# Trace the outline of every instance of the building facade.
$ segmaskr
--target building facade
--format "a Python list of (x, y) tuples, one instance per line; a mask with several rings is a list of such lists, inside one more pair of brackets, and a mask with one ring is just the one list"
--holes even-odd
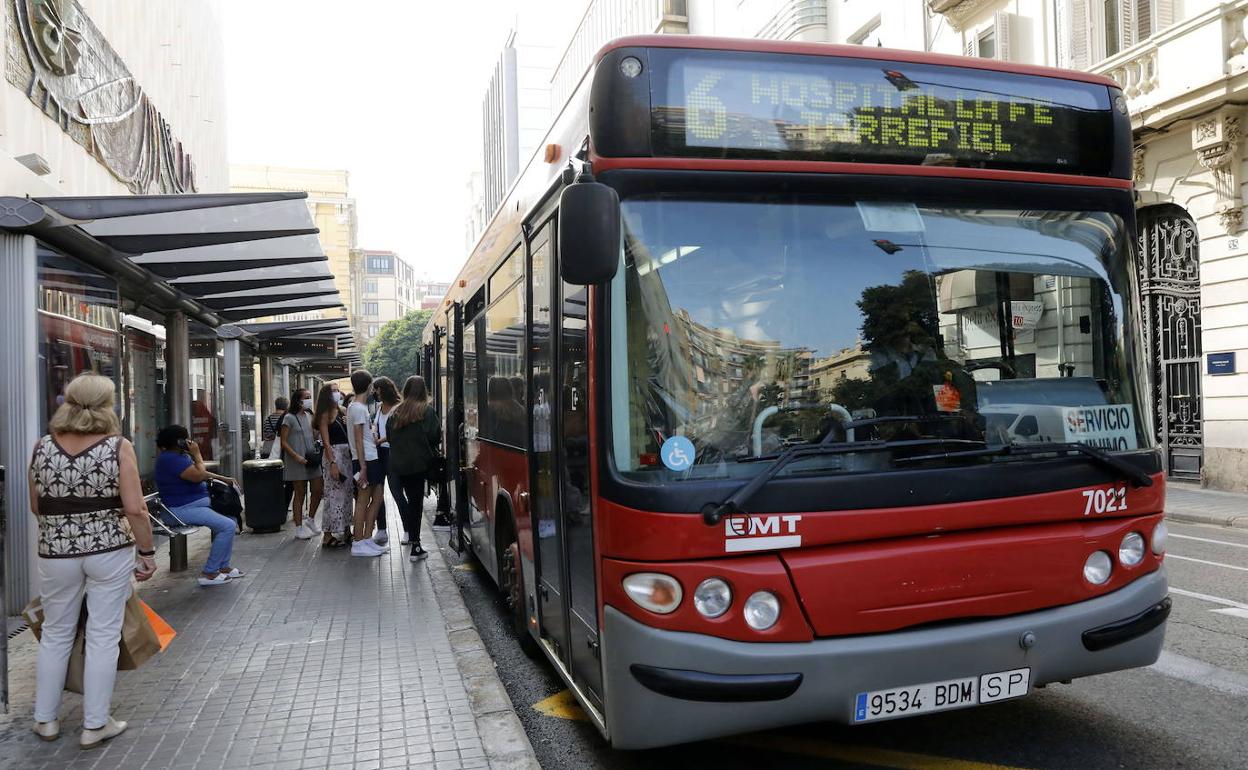
[(276, 315), (262, 319), (269, 321), (291, 321), (327, 318), (347, 318), (354, 330), (357, 324), (350, 314), (355, 302), (352, 290), (351, 255), (357, 245), (358, 217), (356, 202), (349, 194), (349, 172), (344, 170), (307, 169), (262, 165), (231, 165), (229, 169), (230, 189), (235, 192), (306, 192), (309, 210), (319, 231), (319, 241), (329, 262), (329, 268), (344, 306)]
[(399, 255), (392, 251), (357, 249), (351, 252), (353, 295), (356, 299), (353, 314), (357, 335), (365, 347), (375, 338), (385, 324), (418, 310), (437, 307), (449, 288), (449, 283), (431, 281), (426, 277), (418, 277), (413, 267)]
[[(897, 0), (887, 3), (865, 0), (592, 0), (580, 25), (567, 42), (551, 77), (551, 114), (556, 115), (604, 43), (620, 35), (661, 32), (853, 44), (934, 52), (1094, 71), (1117, 80), (1126, 95), (1135, 131), (1134, 168), (1139, 210), (1136, 270), (1140, 281), (1154, 410), (1152, 419), (1170, 477), (1228, 490), (1248, 491), (1248, 322), (1248, 236), (1244, 231), (1243, 107), (1248, 81), (1248, 0)], [(820, 384), (847, 362), (814, 361), (810, 373)]]

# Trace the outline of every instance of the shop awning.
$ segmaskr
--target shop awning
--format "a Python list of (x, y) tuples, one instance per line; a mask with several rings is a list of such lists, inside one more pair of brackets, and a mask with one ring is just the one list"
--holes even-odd
[(276, 192), (153, 196), (103, 196), (26, 199), (10, 197), (0, 198), (0, 229), (31, 234), (47, 244), (117, 278), (125, 294), (156, 312), (183, 311), (211, 327), (252, 318), (342, 308), (304, 193)]

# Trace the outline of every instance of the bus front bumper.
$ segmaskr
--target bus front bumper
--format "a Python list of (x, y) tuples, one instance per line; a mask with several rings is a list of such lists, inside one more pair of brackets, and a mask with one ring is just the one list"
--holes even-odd
[(641, 749), (814, 721), (853, 722), (858, 693), (972, 677), (1025, 668), (1030, 669), (1029, 687), (1152, 664), (1160, 655), (1169, 605), (1164, 567), (1112, 593), (1076, 604), (1013, 616), (873, 635), (826, 639), (802, 643), (750, 643), (647, 627), (608, 605), (602, 639), (606, 720), (612, 743), (616, 748)]

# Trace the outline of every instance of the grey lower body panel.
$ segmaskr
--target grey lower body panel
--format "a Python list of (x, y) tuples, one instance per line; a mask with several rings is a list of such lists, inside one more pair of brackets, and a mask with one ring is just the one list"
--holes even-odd
[[(648, 627), (607, 606), (602, 637), (606, 717), (612, 744), (618, 748), (642, 749), (812, 721), (852, 722), (857, 693), (1030, 667), (1030, 686), (1153, 664), (1159, 656), (1164, 638), (1164, 623), (1137, 637), (1095, 652), (1084, 648), (1082, 632), (1143, 612), (1167, 598), (1168, 587), (1164, 568), (1140, 578), (1113, 593), (1072, 605), (1007, 617), (876, 635), (826, 639), (803, 643), (749, 643)], [(726, 675), (801, 674), (801, 686), (784, 699), (753, 702), (707, 702), (663, 695), (641, 684), (629, 668), (634, 665)], [(1025, 650), (1019, 640), (1030, 631), (1035, 643)]]

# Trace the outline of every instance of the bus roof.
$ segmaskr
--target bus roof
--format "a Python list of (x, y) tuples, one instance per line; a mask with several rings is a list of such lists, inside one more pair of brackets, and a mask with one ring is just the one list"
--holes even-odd
[(619, 48), (632, 47), (670, 48), (829, 56), (948, 66), (1063, 79), (1120, 88), (1119, 84), (1109, 77), (1086, 72), (981, 58), (855, 45), (682, 35), (662, 35), (654, 34), (623, 37), (608, 42), (595, 56), (595, 64), (608, 53)]

